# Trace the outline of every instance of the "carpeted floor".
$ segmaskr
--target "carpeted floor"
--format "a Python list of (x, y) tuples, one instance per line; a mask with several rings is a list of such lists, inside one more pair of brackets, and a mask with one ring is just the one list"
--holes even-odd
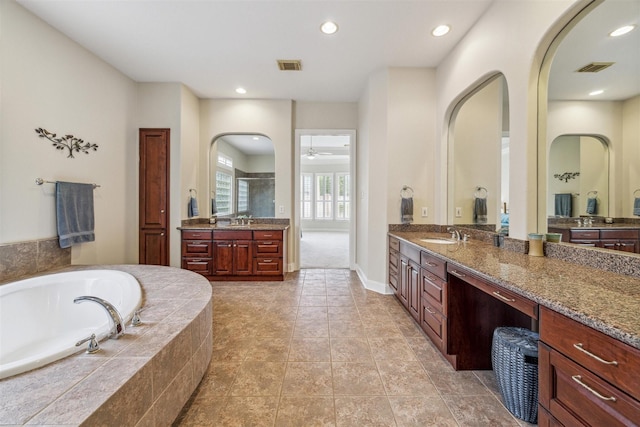
[(349, 232), (333, 232), (303, 231), (300, 243), (300, 268), (349, 268)]

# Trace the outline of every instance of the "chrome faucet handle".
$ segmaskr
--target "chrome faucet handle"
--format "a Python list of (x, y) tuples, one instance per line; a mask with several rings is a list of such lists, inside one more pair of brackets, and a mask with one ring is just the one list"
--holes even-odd
[(86, 353), (91, 354), (93, 354), (100, 350), (99, 344), (96, 338), (95, 334), (90, 334), (92, 335), (79, 341), (75, 344), (75, 346), (79, 346), (83, 344), (88, 341), (89, 343), (87, 348)]
[(470, 235), (465, 233), (463, 236), (462, 240), (465, 242), (467, 242), (469, 239)]
[(139, 313), (144, 309), (139, 309), (135, 311), (134, 312), (133, 316), (131, 320), (131, 325), (134, 326), (138, 326), (142, 324), (143, 323), (139, 315)]

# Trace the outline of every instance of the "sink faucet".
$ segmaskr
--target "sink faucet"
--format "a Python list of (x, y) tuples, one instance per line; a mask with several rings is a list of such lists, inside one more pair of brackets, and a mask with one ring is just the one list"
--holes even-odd
[(105, 300), (98, 297), (92, 296), (81, 296), (74, 299), (74, 303), (78, 304), (85, 301), (90, 301), (99, 304), (107, 313), (113, 324), (110, 333), (109, 338), (117, 339), (124, 334), (125, 330), (125, 324), (121, 316), (117, 310), (112, 304)]
[(447, 232), (451, 233), (451, 237), (456, 240), (459, 241), (461, 240), (461, 236), (459, 231), (456, 229), (452, 227), (448, 227), (447, 230)]

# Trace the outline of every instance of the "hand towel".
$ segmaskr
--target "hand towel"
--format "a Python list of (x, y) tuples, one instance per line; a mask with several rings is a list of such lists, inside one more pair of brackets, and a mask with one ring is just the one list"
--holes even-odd
[(194, 217), (199, 215), (197, 200), (195, 197), (190, 197), (188, 205), (188, 216), (190, 217)]
[(212, 198), (211, 201), (211, 214), (214, 215), (218, 213), (217, 206), (215, 198)]
[(586, 213), (589, 214), (593, 215), (597, 214), (597, 200), (594, 196), (594, 198), (588, 198), (587, 200)]
[(56, 185), (56, 219), (60, 248), (67, 248), (76, 243), (95, 241), (94, 226), (94, 203), (93, 196), (94, 188), (92, 184), (88, 184), (64, 182), (59, 181)]
[(482, 224), (487, 224), (487, 199), (478, 197), (474, 201), (473, 218), (475, 223)]
[(401, 224), (410, 224), (413, 220), (413, 197), (406, 197), (408, 198), (403, 197), (401, 200)]
[(571, 217), (572, 213), (572, 193), (563, 193), (561, 194), (555, 194), (555, 216)]
[(633, 215), (638, 216), (640, 216), (640, 197), (634, 199)]

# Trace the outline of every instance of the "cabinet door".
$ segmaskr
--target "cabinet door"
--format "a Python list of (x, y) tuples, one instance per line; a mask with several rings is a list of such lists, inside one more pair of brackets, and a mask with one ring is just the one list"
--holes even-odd
[(139, 235), (140, 256), (139, 263), (149, 265), (168, 265), (168, 258), (167, 237), (164, 229), (150, 229), (141, 229)]
[(251, 275), (253, 272), (253, 242), (249, 240), (245, 241), (239, 240), (233, 242), (233, 262), (234, 266), (233, 270), (235, 275)]
[(214, 248), (213, 252), (214, 256), (214, 263), (215, 273), (219, 275), (229, 275), (233, 274), (233, 241), (216, 240), (214, 243)]
[(416, 321), (420, 322), (421, 301), (420, 270), (419, 265), (412, 261), (409, 261), (409, 272), (408, 277), (409, 281), (408, 286), (408, 301), (407, 308)]
[(401, 269), (400, 274), (400, 282), (397, 289), (396, 296), (406, 309), (408, 306), (408, 289), (410, 270), (409, 264), (409, 260), (401, 255), (400, 262)]

